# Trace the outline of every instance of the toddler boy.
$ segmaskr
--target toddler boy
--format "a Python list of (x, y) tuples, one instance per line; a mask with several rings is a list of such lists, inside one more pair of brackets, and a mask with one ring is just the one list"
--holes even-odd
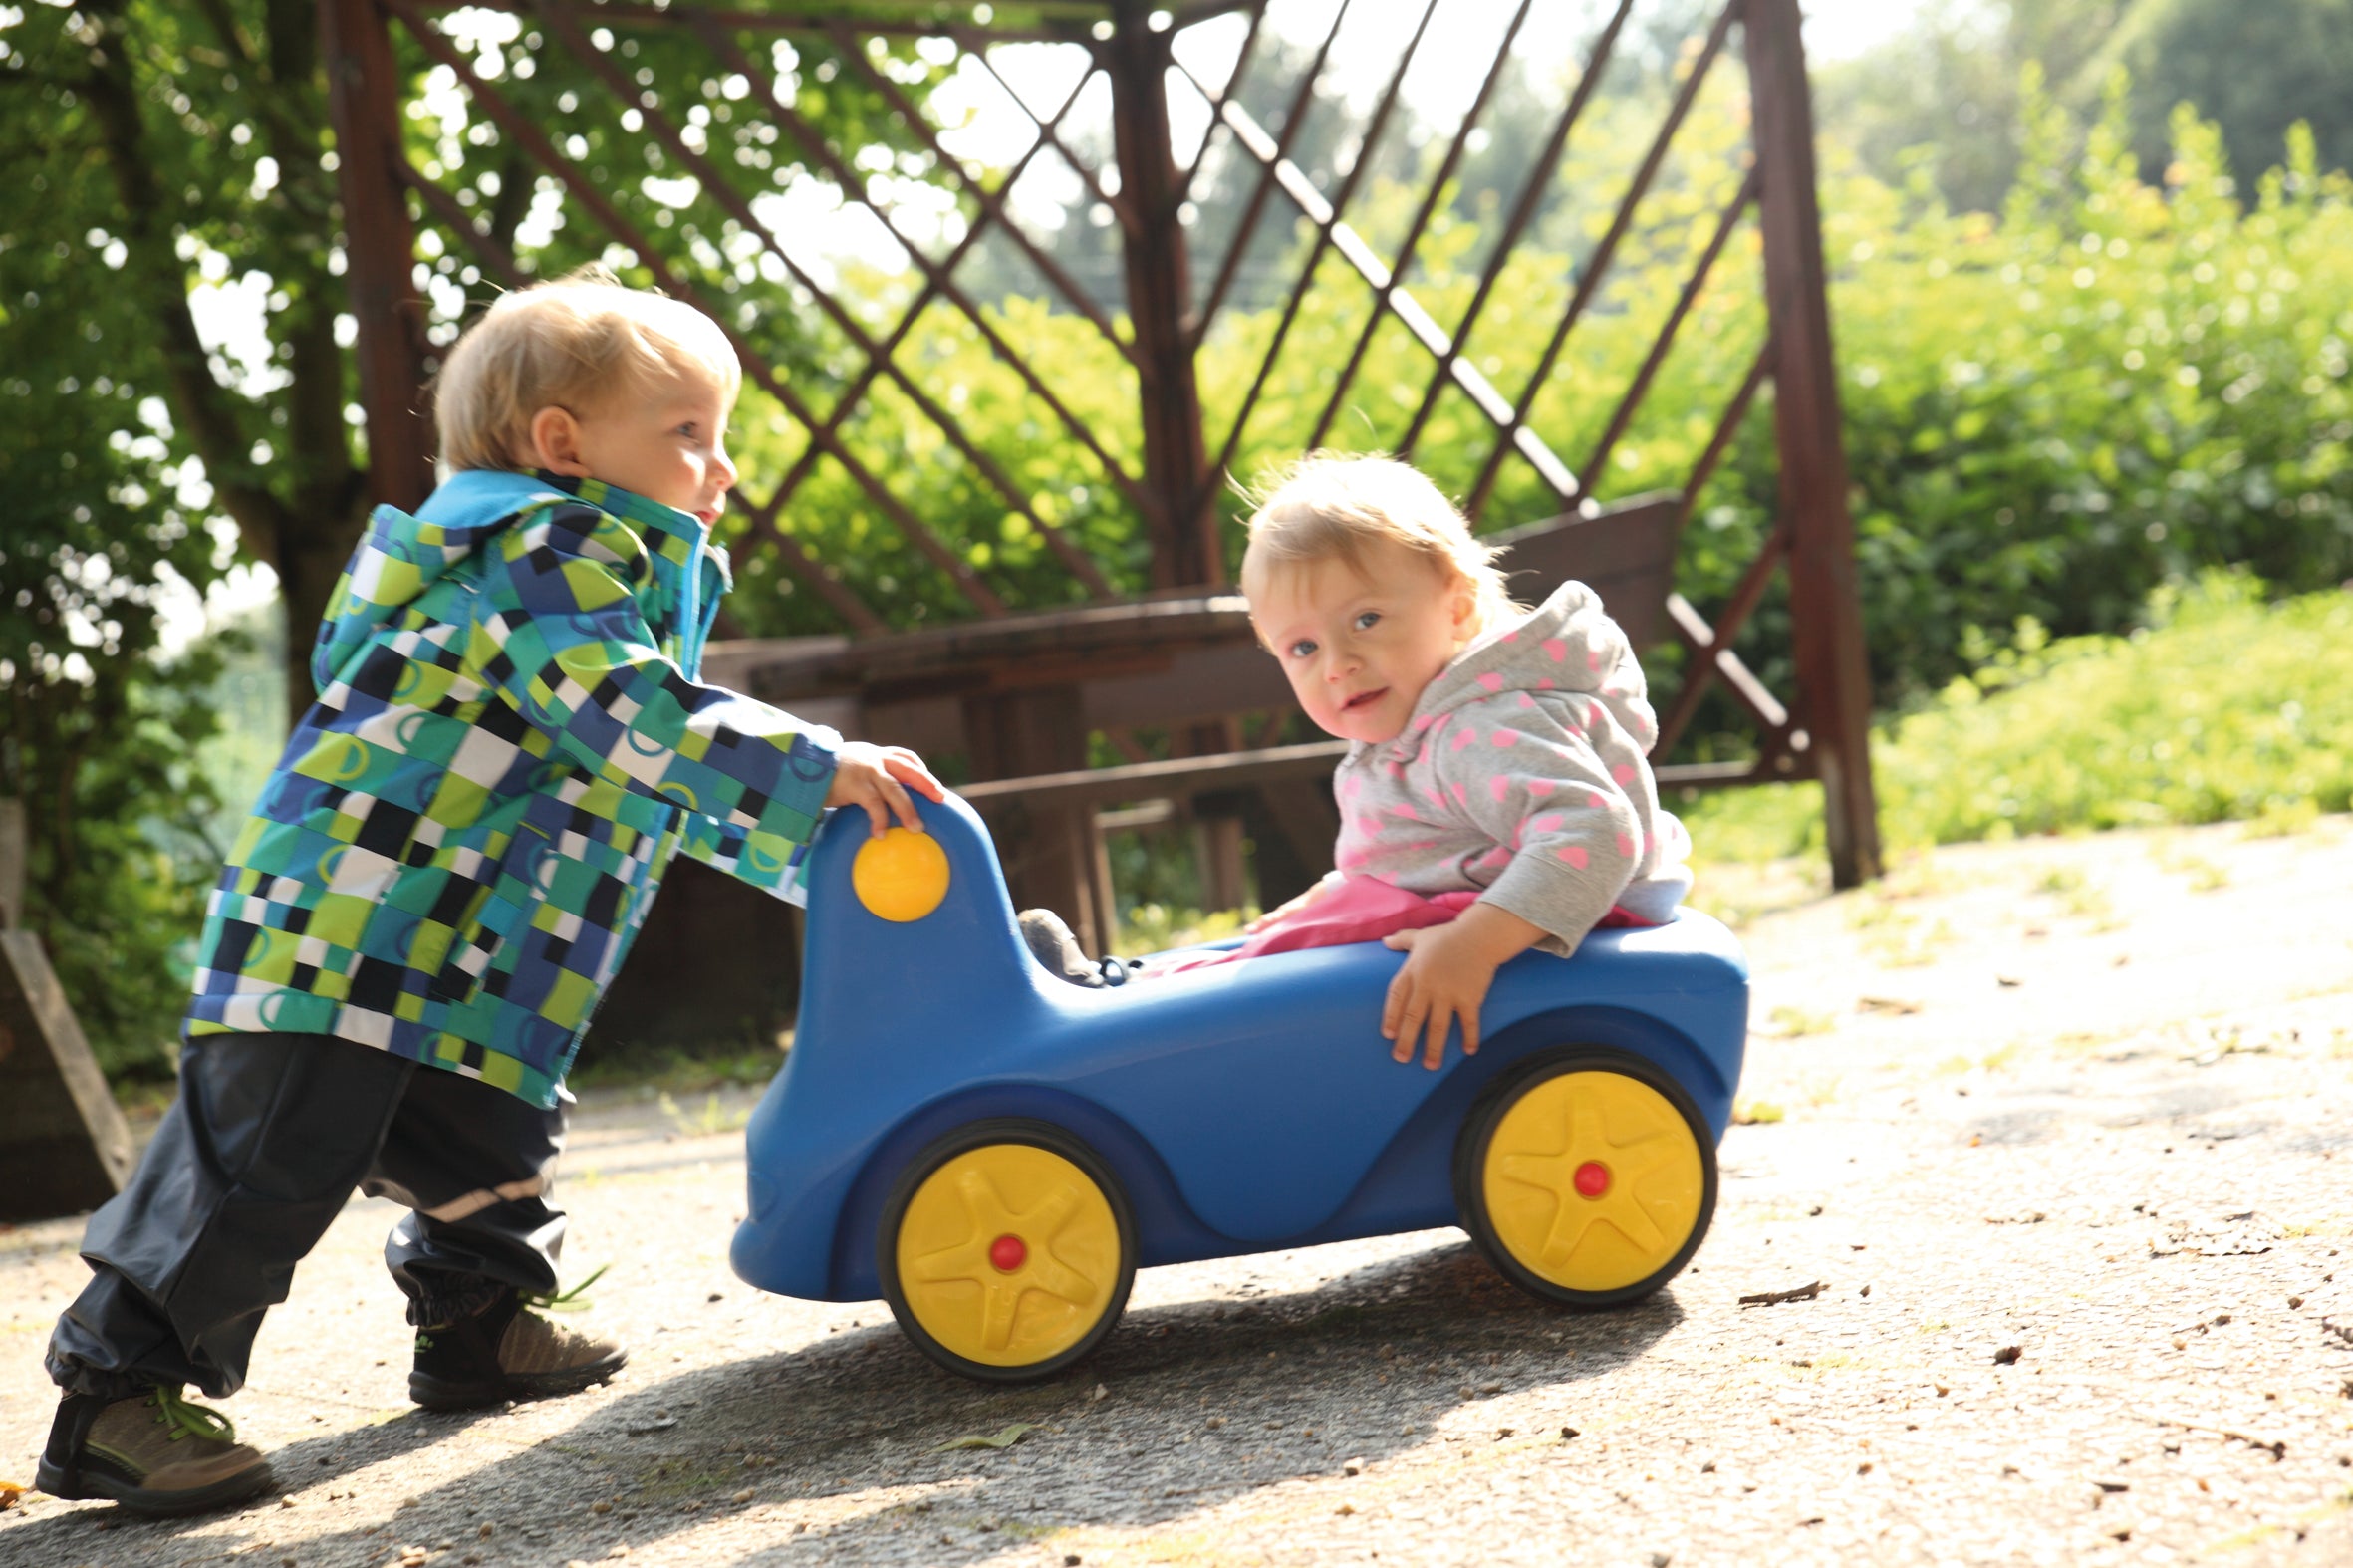
[(64, 1394), (37, 1478), (42, 1490), (160, 1514), (238, 1502), (269, 1483), (268, 1461), (181, 1387), (224, 1398), (242, 1385), (258, 1325), (355, 1187), (408, 1206), (385, 1251), (418, 1334), (410, 1397), (437, 1410), (567, 1394), (610, 1378), (627, 1358), (619, 1344), (556, 1325), (528, 1308), (553, 1301), (566, 1216), (549, 1201), (570, 1099), (562, 1083), (591, 1016), (678, 849), (796, 901), (801, 855), (826, 806), (854, 806), (920, 831), (908, 787), (939, 800), (941, 788), (914, 752), (859, 743), (695, 678), (727, 571), (707, 535), (736, 476), (723, 442), (741, 372), (723, 332), (690, 307), (590, 272), (502, 297), (452, 351), (436, 387), (443, 483), (413, 516), (380, 507), (330, 603), (313, 657), (319, 700), (301, 719), (233, 850), (208, 907), (183, 1051), (180, 1092), (126, 1189), (93, 1215), (82, 1251), (97, 1275), (56, 1326), (46, 1364)]

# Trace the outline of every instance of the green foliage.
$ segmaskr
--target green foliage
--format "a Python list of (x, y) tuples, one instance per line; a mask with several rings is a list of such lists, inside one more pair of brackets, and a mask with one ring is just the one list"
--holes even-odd
[[(2212, 125), (2182, 115), (2165, 186), (2138, 178), (2120, 84), (2101, 123), (2087, 128), (2030, 91), (2024, 174), (2000, 216), (1949, 211), (1923, 175), (1901, 190), (1834, 161), (1822, 192), (1871, 667), (1883, 705), (1939, 688), (2000, 649), (2022, 617), (2064, 636), (2124, 628), (2159, 584), (2215, 566), (2244, 564), (2284, 592), (2309, 591), (2353, 574), (2353, 403), (2346, 373), (2353, 328), (2353, 181), (2319, 172), (2307, 137), (2240, 202)], [(1603, 454), (1604, 429), (1732, 191), (1746, 111), (1736, 77), (1716, 74), (1638, 216), (1613, 271), (1534, 399), (1534, 428), (1576, 468), (1604, 458), (1593, 487), (1606, 500), (1682, 483), (1762, 339), (1754, 229), (1736, 231), (1624, 435)], [(1329, 251), (1230, 450), (1229, 473), (1244, 481), (1304, 449), (1333, 402), (1336, 367), (1365, 352), (1322, 441), (1344, 449), (1394, 449), (1412, 428), (1430, 376), (1428, 356), (1393, 319), (1373, 322), (1371, 291)], [(1126, 589), (1146, 581), (1145, 533), (1133, 503), (961, 316), (933, 305), (899, 355), (1016, 479), (1032, 505)], [(906, 399), (882, 395), (848, 432), (855, 450), (1011, 603), (1043, 606), (1078, 593), (1064, 566)], [(1565, 200), (1507, 265), (1463, 352), (1509, 398), (1519, 399), (1609, 204)], [(821, 470), (797, 500), (786, 526), (898, 624), (969, 612), (842, 473)], [(1768, 393), (1751, 415), (1685, 532), (1678, 584), (1702, 610), (1721, 599), (1756, 554), (1778, 508)], [(1082, 318), (1008, 300), (988, 320), (1053, 375), (1055, 389), (1123, 463), (1137, 451), (1133, 370)], [(1492, 245), (1491, 222), (1452, 210), (1431, 225), (1413, 272), (1415, 295), (1442, 325), (1461, 319)], [(1218, 450), (1276, 337), (1279, 313), (1222, 315), (1199, 358), (1212, 451)], [(1474, 486), (1492, 443), (1485, 419), (1451, 389), (1432, 405), (1413, 456), (1457, 495)], [(1642, 152), (1645, 103), (1603, 98), (1595, 135), (1572, 142), (1565, 188), (1618, 189)], [(763, 590), (782, 578), (767, 550), (753, 548), (735, 613), (770, 635), (836, 629), (814, 595)], [(1770, 685), (1790, 689), (1787, 608), (1770, 592), (1737, 645)], [(1549, 515), (1559, 503), (1528, 465), (1504, 462), (1483, 521), (1494, 528)], [(1410, 189), (1381, 186), (1356, 217), (1377, 248), (1395, 253), (1414, 205)], [(1734, 755), (1745, 745), (1739, 715), (1711, 698), (1682, 754)], [(792, 461), (799, 433), (784, 420), (746, 433), (755, 468)], [(1653, 652), (1655, 681), (1672, 687), (1680, 651)], [(1224, 497), (1231, 560), (1244, 499)]]
[[(2011, 649), (1876, 733), (1873, 752), (1883, 836), (1892, 848), (2118, 827), (2246, 820), (2264, 832), (2289, 831), (2318, 813), (2353, 811), (2353, 760), (2341, 742), (2353, 725), (2353, 594), (2340, 589), (2267, 604), (2244, 576), (2210, 574), (2192, 590), (2162, 590), (2149, 608), (2148, 625), (2126, 636), (2091, 636), (2047, 642), (2030, 623)], [(1818, 786), (1786, 785), (1714, 795), (1681, 807), (1701, 861), (1737, 862), (1819, 851), (1821, 815)]]
[[(118, 226), (111, 186), (93, 191), (83, 173), (75, 95), (21, 80), (0, 84), (0, 185), (23, 195), (0, 219), (0, 489), (8, 503), (0, 566), (0, 792), (24, 799), (30, 832), (26, 923), (41, 935), (102, 1061), (112, 1069), (153, 1070), (162, 1064), (185, 987), (168, 974), (162, 954), (193, 930), (208, 870), (194, 866), (191, 831), (210, 802), (206, 783), (185, 761), (212, 721), (200, 696), (215, 667), (208, 656), (155, 662), (163, 611), (178, 584), (202, 591), (227, 563), (224, 545), (206, 526), (211, 492), (199, 469), (182, 469), (163, 391), (169, 379), (138, 292), (124, 285), (129, 249), (108, 231)], [(28, 61), (21, 36), (11, 58), (19, 72), (54, 60)]]
[(2236, 202), (2213, 127), (2179, 116), (2168, 189), (2141, 183), (2125, 146), (2121, 92), (2079, 158), (2061, 161), (2073, 137), (2063, 115), (2045, 105), (2034, 110), (2029, 163), (2000, 221), (1946, 212), (1920, 187), (1901, 196), (1857, 178), (1835, 184), (1825, 243), (1843, 274), (1835, 288), (1862, 581), (1874, 676), (1884, 701), (1935, 687), (1980, 660), (2023, 616), (2061, 635), (2121, 629), (2159, 584), (2214, 566), (2244, 565), (2283, 592), (2308, 592), (2353, 574), (2353, 471), (2343, 455), (2353, 421), (2346, 372), (2353, 308), (2353, 181), (2314, 171), (2308, 140), (2291, 145), (2291, 165), (2266, 177), (2251, 208)]
[[(275, 573), (287, 606), (289, 673), (276, 687), (306, 697), (310, 631), (359, 530), (367, 480), (357, 422), (337, 165), (312, 0), (87, 0), (0, 8), (0, 485), (10, 508), (0, 543), (0, 791), (26, 798), (32, 848), (28, 909), (102, 1057), (116, 1071), (161, 1070), (186, 992), (169, 954), (193, 937), (224, 827), (248, 802), (212, 798), (212, 783), (241, 796), (283, 732), (240, 698), (261, 677), (244, 669), (237, 691), (219, 691), (220, 648), (165, 662), (157, 654), (166, 604), (209, 589), (239, 556)], [(796, 379), (822, 380), (793, 280), (611, 91), (548, 70), (548, 39), (509, 14), (458, 11), (448, 35), (536, 127), (558, 127), (586, 186), (677, 253), (676, 274), (720, 303), (738, 329), (773, 323), (772, 352)], [(640, 262), (567, 213), (553, 179), (532, 177), (508, 137), (408, 41), (398, 47), (414, 100), (403, 122), (408, 157), (525, 267), (549, 274), (602, 258), (644, 281)], [(656, 71), (677, 115), (749, 194), (783, 185), (809, 165), (745, 113), (743, 83), (693, 55), (683, 29), (655, 26), (639, 39), (608, 37), (598, 52), (630, 76)], [(909, 137), (870, 79), (822, 45), (766, 58), (817, 134), (853, 151), (878, 147), (904, 181), (919, 180)], [(491, 295), (487, 274), (420, 204), (419, 246), (437, 342)], [(911, 42), (864, 58), (919, 105), (942, 66)], [(222, 706), (237, 714), (236, 733), (207, 748)]]
[(1993, 5), (1980, 0), (1923, 0), (1909, 24), (1855, 58), (1822, 65), (1815, 70), (1817, 118), (1823, 136), (1856, 149), (1879, 177), (1900, 183), (1907, 168), (1925, 171), (1956, 208), (1997, 209), (2021, 164), (2021, 74), (2028, 68), (2076, 113), (2095, 113), (2115, 67), (2131, 73), (2128, 122), (2146, 173), (2154, 174), (2167, 159), (2172, 112), (2189, 102), (2218, 124), (2233, 164), (2250, 171), (2271, 161), (2291, 126), (2306, 121), (2316, 133), (2324, 167), (2353, 166), (2353, 99), (2343, 88), (2353, 68), (2353, 0), (2041, 0), (2035, 4)]

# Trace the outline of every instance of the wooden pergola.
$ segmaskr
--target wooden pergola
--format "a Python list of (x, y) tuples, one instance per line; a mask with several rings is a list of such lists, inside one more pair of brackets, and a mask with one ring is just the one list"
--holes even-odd
[[(1690, 47), (1666, 112), (1519, 387), (1499, 388), (1467, 351), (1635, 10), (1618, 0), (1597, 14), (1591, 49), (1511, 202), (1467, 305), (1443, 322), (1414, 294), (1415, 263), (1537, 0), (1518, 0), (1469, 108), (1434, 160), (1402, 239), (1378, 248), (1353, 221), (1370, 152), (1323, 189), (1292, 156), (1316, 82), (1353, 8), (1392, 17), (1400, 47), (1364, 130), (1369, 150), (1396, 110), (1410, 66), (1456, 0), (1341, 0), (1273, 131), (1247, 112), (1240, 88), (1270, 55), (1263, 0), (1054, 0), (999, 8), (918, 0), (777, 0), (774, 5), (491, 0), (545, 35), (546, 65), (623, 104), (716, 212), (757, 241), (864, 361), (829, 407), (818, 407), (682, 262), (676, 242), (640, 224), (442, 29), (445, 0), (321, 0), (341, 165), (363, 393), (377, 499), (409, 506), (430, 488), (430, 429), (419, 411), (433, 354), (415, 268), (420, 225), (498, 285), (529, 282), (528, 268), (477, 210), (410, 159), (401, 124), (420, 69), (430, 69), (563, 195), (567, 217), (627, 247), (659, 286), (729, 324), (747, 375), (807, 437), (797, 460), (749, 504), (739, 552), (758, 540), (839, 623), (836, 637), (714, 647), (711, 674), (866, 736), (963, 754), (997, 829), (1017, 900), (1064, 909), (1091, 944), (1107, 939), (1111, 913), (1097, 813), (1141, 800), (1208, 800), (1210, 896), (1240, 902), (1238, 798), (1311, 869), (1329, 851), (1331, 743), (1277, 745), (1290, 701), (1227, 585), (1219, 498), (1287, 340), (1332, 257), (1373, 301), (1306, 445), (1324, 444), (1347, 414), (1376, 332), (1402, 326), (1428, 358), (1427, 385), (1394, 449), (1411, 457), (1443, 399), (1477, 409), (1488, 447), (1461, 504), (1483, 532), (1510, 531), (1513, 567), (1594, 581), (1639, 644), (1672, 637), (1686, 650), (1682, 687), (1657, 691), (1665, 757), (1712, 690), (1727, 693), (1754, 728), (1752, 757), (1659, 769), (1669, 785), (1819, 778), (1834, 882), (1852, 887), (1881, 864), (1867, 746), (1869, 700), (1826, 295), (1798, 0), (1728, 0)], [(810, 169), (898, 234), (901, 218), (799, 108), (761, 44), (777, 36), (825, 46), (928, 152), (967, 222), (946, 254), (905, 245), (921, 281), (895, 327), (879, 331), (761, 218), (748, 183), (713, 154), (665, 84), (627, 72), (613, 36), (691, 38)], [(1646, 195), (1736, 30), (1751, 108), (1750, 142), (1731, 195), (1613, 414), (1572, 464), (1536, 408), (1579, 322), (1590, 319)], [(919, 315), (943, 307), (962, 316), (1132, 508), (1150, 545), (1149, 589), (1129, 596), (899, 356)], [(1605, 504), (1593, 493), (1732, 236), (1754, 222), (1767, 329), (1694, 468), (1674, 492)], [(958, 462), (1043, 541), (1084, 597), (1081, 606), (1024, 604), (929, 525), (842, 433), (883, 388), (933, 423)], [(943, 40), (999, 79), (998, 50), (1046, 42), (1085, 52), (1085, 73), (1058, 108), (1031, 109), (1032, 145), (1011, 170), (968, 169), (868, 41)], [(1092, 322), (1133, 381), (1140, 451), (1125, 460), (958, 279), (958, 266), (986, 234), (1012, 246), (1052, 292), (1054, 308)], [(824, 465), (847, 474), (879, 520), (955, 589), (965, 614), (956, 624), (902, 631), (779, 520)], [(1673, 566), (1685, 521), (1768, 381), (1780, 480), (1775, 522), (1734, 587), (1704, 611), (1677, 591)], [(1233, 301), (1250, 237), (1287, 212), (1309, 252), (1274, 317), (1273, 340), (1222, 429), (1210, 429), (1198, 378), (1202, 345)], [(1093, 296), (1009, 208), (1003, 193), (1034, 158), (1065, 161), (1116, 222), (1124, 264), (1117, 306)], [(1731, 645), (1785, 574), (1795, 689), (1771, 692)], [(1248, 173), (1225, 254), (1195, 255), (1185, 209), (1213, 156)], [(1098, 80), (1109, 86), (1111, 158), (1090, 162), (1064, 121)], [(1205, 81), (1177, 47), (1191, 28), (1247, 29), (1225, 79)], [(1526, 517), (1497, 514), (1498, 482), (1514, 464), (1534, 473), (1551, 504)], [(1174, 145), (1173, 105), (1210, 126), (1186, 158)], [(1090, 769), (1092, 734), (1109, 735), (1131, 760)], [(1130, 738), (1142, 726), (1170, 736), (1169, 756), (1149, 757)]]

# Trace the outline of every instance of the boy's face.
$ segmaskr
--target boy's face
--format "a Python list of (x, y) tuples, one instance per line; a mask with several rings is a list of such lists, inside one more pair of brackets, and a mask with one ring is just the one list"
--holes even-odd
[(678, 371), (613, 399), (609, 407), (583, 415), (557, 406), (540, 409), (530, 428), (541, 467), (563, 475), (595, 478), (699, 518), (707, 526), (715, 521), (738, 474), (723, 448), (732, 399), (718, 383), (700, 374)]
[(1357, 566), (1338, 559), (1280, 567), (1251, 596), (1251, 618), (1263, 642), (1277, 657), (1302, 707), (1319, 726), (1336, 737), (1371, 743), (1386, 742), (1401, 733), (1426, 687), (1449, 662), (1469, 633), (1475, 602), (1469, 587), (1407, 548), (1382, 539), (1368, 548)]

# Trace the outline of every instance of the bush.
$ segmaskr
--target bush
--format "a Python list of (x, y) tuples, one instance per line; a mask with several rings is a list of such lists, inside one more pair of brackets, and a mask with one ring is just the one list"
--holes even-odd
[[(2021, 178), (2000, 215), (1947, 211), (1924, 170), (1904, 189), (1874, 179), (1829, 148), (1821, 187), (1869, 657), (1879, 703), (1893, 706), (1976, 668), (2027, 619), (2061, 637), (2125, 629), (2161, 583), (2239, 564), (2281, 593), (2310, 592), (2353, 576), (2353, 178), (2319, 170), (2306, 132), (2242, 203), (2214, 127), (2183, 110), (2162, 187), (2138, 178), (2119, 78), (2103, 122), (2084, 128), (2029, 88)], [(1572, 465), (1587, 460), (1738, 179), (1747, 109), (1738, 73), (1714, 74), (1603, 286), (1534, 403), (1533, 427)], [(935, 304), (899, 358), (1123, 591), (1146, 583), (1145, 530), (1126, 498), (962, 318)], [(1753, 220), (1719, 259), (1639, 414), (1591, 482), (1604, 500), (1683, 483), (1763, 336)], [(1067, 570), (906, 398), (885, 393), (848, 423), (844, 436), (974, 569), (1016, 605), (1067, 603), (1078, 591)], [(1373, 308), (1364, 283), (1331, 253), (1275, 360), (1229, 466), (1244, 481), (1303, 448)], [(786, 527), (900, 626), (969, 611), (829, 460), (787, 513)], [(1462, 354), (1516, 397), (1612, 203), (1580, 198), (1547, 217), (1510, 264)], [(1683, 542), (1678, 585), (1704, 611), (1723, 599), (1771, 527), (1779, 504), (1768, 392), (1697, 506)], [(992, 317), (1122, 462), (1137, 461), (1134, 374), (1088, 323), (1035, 301), (1007, 300)], [(1376, 327), (1328, 445), (1385, 450), (1402, 442), (1430, 378), (1431, 359), (1393, 319)], [(1470, 298), (1498, 224), (1484, 207), (1441, 215), (1425, 237), (1409, 282), (1436, 319), (1451, 327)], [(1274, 340), (1280, 310), (1221, 314), (1198, 360), (1213, 455)], [(1470, 488), (1492, 443), (1492, 429), (1458, 392), (1438, 397), (1414, 457), (1455, 494)], [(1578, 192), (1618, 189), (1642, 147), (1643, 105), (1603, 100), (1594, 133), (1573, 139), (1563, 185)], [(787, 591), (769, 546), (755, 544), (733, 613), (765, 636), (839, 630), (816, 595)], [(1775, 592), (1739, 640), (1740, 653), (1778, 690), (1790, 689), (1787, 602)], [(1556, 512), (1556, 497), (1516, 457), (1505, 464), (1483, 523), (1498, 529)], [(746, 470), (777, 473), (800, 453), (800, 433), (746, 399)], [(1351, 219), (1392, 252), (1414, 206), (1411, 190), (1377, 189)], [(1683, 755), (1739, 755), (1747, 725), (1727, 704), (1709, 706)], [(1238, 557), (1243, 500), (1227, 494), (1227, 559)], [(1655, 650), (1660, 684), (1672, 685), (1680, 648)]]
[[(2286, 823), (2353, 808), (2353, 760), (2341, 743), (2353, 725), (2353, 592), (2329, 592), (2266, 604), (2250, 578), (2213, 573), (2191, 590), (2163, 590), (2150, 605), (2146, 627), (2125, 636), (2092, 636), (2048, 642), (2031, 622), (2018, 631), (2015, 648), (1874, 734), (1873, 755), (1883, 837), (1891, 848), (2133, 826), (2253, 819)], [(1821, 834), (1820, 788), (1806, 783), (1711, 796), (1681, 807), (1701, 861), (1743, 861), (1819, 851)]]

